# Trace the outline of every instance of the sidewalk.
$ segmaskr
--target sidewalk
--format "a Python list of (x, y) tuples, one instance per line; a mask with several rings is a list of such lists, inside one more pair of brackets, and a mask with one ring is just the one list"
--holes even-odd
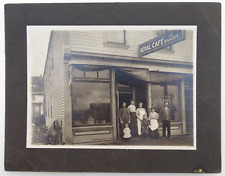
[(160, 146), (193, 146), (193, 135), (180, 135), (178, 136), (172, 136), (172, 139), (167, 139), (169, 138), (163, 139), (161, 136), (159, 139), (155, 139), (147, 137), (133, 137), (127, 140), (121, 139), (117, 139), (119, 140), (112, 141), (105, 143), (101, 143), (101, 145), (139, 145)]
[[(165, 138), (167, 139), (164, 140), (160, 135), (159, 139), (157, 139), (146, 137), (133, 137), (129, 139), (125, 139), (119, 138), (121, 139), (112, 140), (104, 142), (103, 141), (95, 143), (90, 143), (87, 145), (120, 145), (129, 146), (133, 145), (146, 146), (193, 146), (193, 135), (191, 134), (186, 134), (188, 135), (184, 135), (172, 136), (172, 139)], [(46, 126), (35, 126), (34, 124), (33, 129), (33, 135), (32, 142), (33, 144), (37, 144), (48, 145), (49, 143), (45, 134), (46, 134), (47, 130), (45, 127)]]

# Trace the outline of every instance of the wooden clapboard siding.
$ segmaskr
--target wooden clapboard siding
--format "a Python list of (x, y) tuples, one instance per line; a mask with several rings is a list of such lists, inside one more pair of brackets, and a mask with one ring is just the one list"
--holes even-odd
[(172, 46), (172, 51), (170, 52), (171, 51), (166, 52), (165, 50), (160, 50), (149, 55), (149, 57), (156, 58), (154, 59), (159, 59), (164, 60), (162, 59), (171, 60), (181, 61), (185, 62), (185, 61), (189, 62), (193, 62), (193, 32), (191, 31), (186, 31), (186, 40), (182, 41), (177, 43)]
[[(127, 47), (123, 47), (109, 46), (103, 43), (107, 42), (106, 41), (104, 31), (73, 31), (69, 32), (69, 40), (71, 51), (77, 51), (84, 52), (97, 53), (113, 55), (127, 56), (134, 57), (138, 57), (138, 48), (139, 44), (143, 43), (157, 36), (155, 31), (138, 31), (130, 30), (126, 32), (126, 43)], [(154, 59), (167, 60), (187, 62), (192, 62), (193, 58), (192, 44), (193, 42), (193, 31), (186, 31), (186, 40), (180, 42), (172, 46), (172, 51), (164, 50), (160, 50), (145, 56), (144, 58), (150, 58)]]
[[(64, 55), (62, 47), (62, 32), (51, 32), (51, 37), (47, 59), (44, 77), (45, 83), (45, 89), (46, 103), (47, 109), (46, 107), (47, 112), (45, 113), (46, 119), (46, 124), (49, 128), (55, 120), (58, 120), (62, 127), (63, 134), (64, 134), (65, 128), (64, 123), (65, 125), (64, 118), (64, 106), (65, 102), (64, 101), (65, 97), (64, 92), (64, 70), (63, 63)], [(63, 142), (65, 139), (65, 135), (63, 135)], [(53, 61), (52, 63), (52, 59), (53, 57)], [(52, 109), (51, 111), (51, 107), (52, 105)]]

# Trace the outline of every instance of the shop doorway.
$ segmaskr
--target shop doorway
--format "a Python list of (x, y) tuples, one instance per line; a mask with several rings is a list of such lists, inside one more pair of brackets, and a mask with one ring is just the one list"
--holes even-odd
[(127, 106), (129, 106), (132, 99), (133, 101), (134, 99), (136, 107), (138, 107), (138, 103), (141, 102), (143, 103), (143, 107), (146, 108), (147, 108), (147, 82), (139, 78), (134, 74), (136, 73), (127, 72), (119, 68), (117, 68), (115, 74), (116, 72), (115, 76), (117, 85), (116, 87), (117, 91), (117, 107), (120, 108), (121, 108), (123, 102), (126, 102)]
[[(135, 71), (127, 71), (120, 68), (116, 68), (115, 71), (116, 89), (117, 97), (116, 95), (117, 101), (117, 115), (119, 112), (120, 108), (122, 108), (122, 103), (125, 102), (127, 107), (130, 105), (132, 99), (133, 100), (135, 101), (135, 106), (138, 107), (138, 103), (141, 102), (143, 103), (143, 107), (146, 108), (146, 112), (147, 110), (147, 81), (145, 81), (137, 77), (139, 76), (135, 75)], [(117, 119), (117, 131), (118, 137), (122, 137), (122, 133), (121, 125), (118, 118)]]
[(122, 108), (122, 103), (125, 102), (127, 106), (130, 104), (131, 100), (135, 99), (134, 94), (134, 87), (127, 85), (121, 84), (117, 84), (117, 88), (118, 92), (117, 90), (118, 96), (118, 103), (117, 101), (119, 109)]
[(147, 94), (147, 84), (140, 84), (142, 85), (138, 85), (135, 87), (136, 101), (136, 105), (137, 109), (139, 107), (139, 103), (142, 102), (143, 104), (143, 108), (145, 108), (145, 109), (148, 113), (148, 109)]

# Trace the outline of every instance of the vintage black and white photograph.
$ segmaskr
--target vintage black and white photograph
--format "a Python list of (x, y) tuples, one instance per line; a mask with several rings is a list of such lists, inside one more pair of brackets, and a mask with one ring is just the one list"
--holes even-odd
[(27, 26), (27, 60), (28, 76), (27, 93), (28, 97), (27, 118), (27, 148), (85, 148), (116, 149), (153, 149), (196, 150), (196, 59), (197, 26), (156, 26)]

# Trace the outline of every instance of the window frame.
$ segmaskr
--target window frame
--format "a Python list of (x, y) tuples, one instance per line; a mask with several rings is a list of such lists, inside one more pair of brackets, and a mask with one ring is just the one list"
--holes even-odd
[[(92, 83), (90, 82), (101, 83), (107, 83), (109, 84), (110, 98), (109, 96), (110, 100), (110, 123), (105, 123), (103, 124), (99, 123), (89, 124), (73, 125), (73, 122), (72, 125), (73, 129), (75, 127), (88, 127), (97, 126), (95, 127), (100, 126), (106, 126), (111, 125), (113, 124), (112, 120), (111, 105), (112, 96), (111, 93), (111, 86), (112, 82), (110, 78), (108, 80), (104, 80), (88, 79), (84, 79), (76, 78), (75, 80), (74, 78), (72, 83), (77, 84), (75, 83), (83, 82)], [(73, 115), (73, 108), (74, 104), (73, 106), (73, 100), (72, 103), (72, 117)], [(71, 91), (71, 93), (71, 98), (73, 95)], [(110, 72), (110, 69), (109, 70)], [(72, 89), (71, 90), (72, 92)]]
[[(121, 32), (123, 32), (123, 42), (113, 42), (108, 40), (108, 32), (111, 32), (109, 31), (104, 31), (103, 36), (104, 34), (104, 40), (103, 45), (107, 47), (115, 47), (128, 49), (129, 47), (127, 43), (127, 34), (126, 30), (122, 30)], [(117, 31), (116, 29), (115, 32)]]
[[(179, 85), (175, 84), (167, 84), (167, 86), (176, 86), (178, 90), (178, 98), (179, 96)], [(162, 110), (160, 110), (163, 106), (163, 100), (164, 102), (163, 98), (161, 103), (162, 105), (161, 104), (160, 109), (158, 109), (159, 107), (154, 104), (153, 107), (159, 110), (160, 111)], [(177, 120), (173, 119), (175, 120), (171, 120), (171, 122), (182, 122), (182, 120), (180, 116), (181, 115), (177, 115), (179, 116), (179, 119)], [(157, 83), (152, 83), (152, 85), (150, 86), (159, 86), (163, 87), (163, 84)], [(178, 99), (178, 105), (177, 110), (179, 114), (180, 111), (180, 99)], [(152, 95), (156, 93), (153, 92), (154, 88), (152, 87), (151, 89), (151, 93)], [(159, 116), (159, 123), (162, 123), (161, 119)], [(157, 112), (159, 115), (160, 116), (160, 112)], [(153, 104), (153, 100), (152, 98), (152, 102)], [(171, 106), (171, 104), (168, 105)], [(164, 87), (163, 90), (164, 92)]]
[(73, 75), (72, 76), (72, 80), (75, 81), (89, 81), (94, 82), (92, 81), (102, 82), (106, 81), (107, 83), (107, 81), (111, 82), (111, 78), (110, 74), (111, 76), (110, 72), (111, 72), (110, 68), (108, 69), (104, 69), (107, 70), (109, 71), (109, 77), (107, 78), (100, 78), (99, 76), (99, 72), (104, 70), (97, 71), (93, 71), (93, 72), (95, 72), (97, 72), (97, 78), (86, 77), (86, 72), (92, 72), (90, 71), (86, 71), (80, 70), (76, 68), (74, 69), (76, 69), (83, 72), (83, 77), (79, 76), (77, 77)]
[[(81, 82), (85, 82), (89, 83), (93, 82), (98, 83), (108, 83), (109, 85), (110, 97), (109, 95), (110, 101), (110, 123), (105, 123), (103, 124), (99, 123), (89, 124), (73, 125), (73, 122), (72, 125), (73, 129), (75, 127), (90, 127), (97, 126), (95, 127), (100, 126), (109, 126), (110, 124), (110, 127), (113, 123), (112, 115), (111, 110), (112, 112), (111, 107), (112, 109), (111, 100), (112, 102), (111, 87), (112, 82), (111, 75), (111, 68), (107, 68), (109, 69), (104, 69), (109, 71), (109, 77), (107, 78), (99, 78), (98, 75), (98, 71), (93, 71), (96, 72), (97, 72), (97, 78), (89, 78), (85, 77), (85, 74), (84, 74), (84, 77), (75, 77), (73, 74), (72, 80), (72, 84), (75, 83), (75, 84)], [(72, 117), (73, 115), (73, 108), (74, 104), (73, 106), (73, 100), (72, 103)], [(71, 100), (73, 95), (72, 92), (72, 86), (71, 88)], [(84, 73), (85, 73), (85, 71), (83, 71)]]

